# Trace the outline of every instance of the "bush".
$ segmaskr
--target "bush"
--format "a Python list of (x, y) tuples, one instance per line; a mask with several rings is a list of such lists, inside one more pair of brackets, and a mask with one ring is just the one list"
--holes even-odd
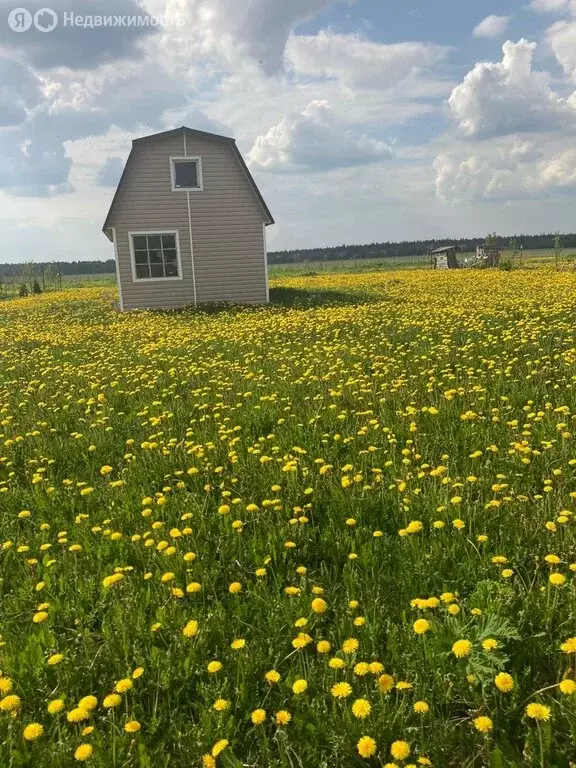
[(32, 288), (34, 294), (40, 294), (42, 293), (42, 289), (38, 281), (34, 280)]
[(511, 271), (513, 268), (513, 261), (510, 259), (505, 259), (500, 261), (499, 265), (499, 269), (502, 271)]
[(21, 284), (19, 288), (19, 296), (22, 297), (26, 297), (29, 295), (29, 291), (27, 285), (25, 284)]

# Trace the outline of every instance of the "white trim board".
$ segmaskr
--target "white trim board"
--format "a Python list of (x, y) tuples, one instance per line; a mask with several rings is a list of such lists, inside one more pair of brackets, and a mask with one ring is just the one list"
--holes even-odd
[(266, 224), (264, 221), (262, 225), (263, 231), (263, 241), (264, 257), (265, 279), (266, 301), (269, 304), (269, 281), (268, 272), (267, 249), (267, 237)]
[[(171, 188), (172, 192), (203, 192), (203, 179), (202, 158), (199, 156), (172, 156), (169, 158), (170, 162), (170, 168)], [(198, 187), (175, 187), (175, 162), (179, 161), (193, 161), (197, 163)]]
[(116, 228), (112, 226), (113, 241), (115, 257), (115, 261), (116, 275), (118, 287), (119, 295), (119, 308), (122, 313), (124, 311), (124, 307), (122, 291), (122, 286), (120, 272), (118, 249), (116, 230)]
[[(189, 236), (190, 251), (192, 272), (193, 292), (194, 306), (197, 307), (197, 292), (195, 268), (193, 238), (192, 231), (191, 204), (190, 195), (188, 192), (187, 197), (187, 210), (188, 214)], [(183, 129), (183, 145), (184, 157), (188, 158), (187, 150), (186, 131)], [(201, 164), (200, 166), (200, 173), (201, 171)]]
[[(162, 230), (129, 231), (127, 234), (128, 237), (131, 263), (132, 277), (133, 284), (137, 284), (151, 282), (158, 282), (160, 283), (174, 281), (182, 281), (183, 277), (181, 257), (181, 252), (179, 240), (179, 230)], [(133, 236), (152, 235), (163, 235), (161, 234), (171, 235), (175, 235), (175, 241), (179, 276), (175, 277), (141, 278), (137, 278), (135, 267), (135, 258), (133, 240)]]

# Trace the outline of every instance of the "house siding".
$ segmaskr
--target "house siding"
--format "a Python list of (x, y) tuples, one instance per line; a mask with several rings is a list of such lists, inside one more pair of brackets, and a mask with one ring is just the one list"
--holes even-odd
[[(180, 133), (134, 145), (132, 156), (114, 204), (109, 223), (115, 230), (119, 277), (124, 308), (174, 308), (194, 304), (195, 296), (198, 303), (221, 301), (259, 303), (267, 302), (267, 283), (265, 257), (264, 212), (229, 142), (187, 134)], [(178, 230), (183, 280), (133, 281), (129, 239), (129, 231), (163, 231)], [(170, 158), (185, 156), (201, 156), (204, 190), (196, 192), (171, 191)]]

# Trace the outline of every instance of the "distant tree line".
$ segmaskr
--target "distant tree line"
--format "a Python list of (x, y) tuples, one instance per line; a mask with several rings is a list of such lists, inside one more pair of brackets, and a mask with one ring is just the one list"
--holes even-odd
[[(394, 242), (386, 242), (361, 245), (343, 245), (331, 247), (274, 251), (268, 252), (268, 263), (274, 264), (378, 258), (398, 258), (411, 256), (426, 255), (437, 248), (448, 245), (455, 245), (460, 252), (474, 252), (478, 246), (483, 246), (488, 242), (486, 237), (474, 238), (451, 238)], [(576, 234), (545, 233), (538, 235), (516, 235), (500, 236), (493, 234), (489, 235), (491, 246), (503, 249), (543, 250), (556, 248), (560, 237), (563, 248), (576, 248)], [(59, 277), (104, 274), (115, 274), (115, 261), (110, 259), (105, 261), (78, 261), (54, 263), (34, 263), (35, 268), (56, 270)], [(22, 264), (0, 264), (0, 278), (14, 278), (20, 276), (27, 267)]]
[(95, 261), (50, 262), (18, 263), (16, 264), (0, 263), (0, 276), (8, 278), (21, 276), (23, 272), (33, 270), (38, 273), (43, 269), (49, 268), (61, 276), (71, 275), (70, 276), (101, 274), (109, 274), (115, 272), (115, 262), (113, 258), (105, 261)]
[[(323, 248), (287, 250), (267, 253), (269, 264), (278, 264), (321, 261), (328, 261), (377, 258), (390, 258), (425, 255), (439, 247), (453, 245), (462, 253), (475, 252), (477, 247), (486, 245), (487, 237), (477, 237), (475, 238), (449, 238), (411, 241), (374, 243), (363, 245), (345, 245)], [(489, 235), (490, 246), (502, 249), (516, 248), (526, 250), (534, 250), (555, 249), (558, 233), (547, 233), (538, 235), (511, 235), (505, 236)], [(576, 248), (576, 234), (562, 234), (561, 239), (563, 248)]]

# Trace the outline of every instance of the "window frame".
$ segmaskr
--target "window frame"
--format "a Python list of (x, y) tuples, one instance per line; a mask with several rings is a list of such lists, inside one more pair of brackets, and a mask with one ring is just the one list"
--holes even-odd
[[(199, 156), (170, 156), (170, 165), (171, 187), (172, 192), (200, 192), (204, 191), (203, 184), (203, 179), (202, 158)], [(175, 164), (177, 162), (195, 162), (197, 166), (198, 187), (179, 187), (175, 186), (176, 179)]]
[[(132, 281), (136, 284), (150, 282), (159, 282), (182, 281), (183, 279), (181, 254), (179, 238), (179, 230), (162, 230), (128, 231), (128, 238), (131, 261)], [(134, 239), (135, 236), (147, 236), (149, 235), (173, 235), (175, 238), (175, 246), (178, 272), (178, 276), (166, 277), (151, 277), (141, 278), (137, 277), (135, 256)]]

